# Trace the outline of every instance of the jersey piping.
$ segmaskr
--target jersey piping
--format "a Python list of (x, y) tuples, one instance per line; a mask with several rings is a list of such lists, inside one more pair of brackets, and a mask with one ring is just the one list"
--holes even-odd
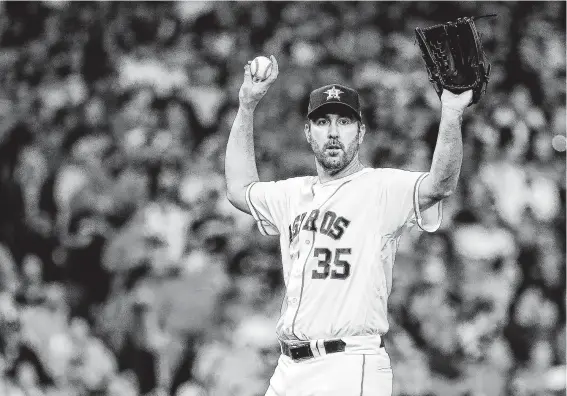
[(414, 206), (414, 212), (417, 224), (419, 228), (426, 232), (433, 232), (437, 230), (441, 224), (442, 220), (442, 201), (439, 201), (439, 207), (438, 209), (439, 213), (437, 222), (435, 224), (426, 227), (423, 223), (423, 219), (421, 211), (419, 205), (419, 188), (422, 182), (430, 173), (423, 173), (416, 181), (414, 188), (413, 194)]
[(251, 211), (251, 213), (255, 220), (261, 233), (265, 236), (270, 236), (270, 235), (265, 228), (264, 223), (266, 223), (270, 224), (275, 227), (277, 227), (266, 220), (260, 218), (260, 215), (259, 215), (250, 198), (250, 191), (253, 185), (254, 185), (258, 182), (252, 182), (247, 188), (245, 194), (245, 198), (248, 205)]
[(360, 392), (360, 396), (363, 396), (364, 385), (365, 367), (365, 359), (366, 355), (364, 354), (363, 353), (362, 358), (363, 358), (362, 365), (361, 383)]

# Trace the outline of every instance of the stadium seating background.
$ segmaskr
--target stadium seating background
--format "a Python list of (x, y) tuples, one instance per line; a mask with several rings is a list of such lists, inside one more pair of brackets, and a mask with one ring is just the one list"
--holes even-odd
[(234, 210), (225, 198), (223, 172), (225, 143), (237, 109), (243, 64), (258, 54), (276, 55), (281, 74), (256, 111), (255, 124), (258, 165), (262, 181), (314, 173), (314, 162), (302, 133), (309, 90), (334, 81), (360, 89), (368, 130), (361, 155), (367, 165), (427, 171), (434, 147), (439, 116), (439, 100), (429, 83), (412, 29), (463, 16), (497, 13), (499, 17), (477, 21), (493, 68), (486, 97), (466, 112), (463, 129), (465, 152), (458, 192), (444, 203), (444, 220), (440, 232), (429, 235), (414, 230), (404, 237), (396, 263), (387, 348), (393, 360), (395, 396), (458, 395), (561, 395), (565, 390), (565, 2), (380, 2), (318, 3), (206, 2), (1, 2), (0, 16), (0, 394), (5, 396), (144, 395), (263, 395), (279, 353), (274, 331), (283, 292), (277, 239), (261, 237), (250, 217)]

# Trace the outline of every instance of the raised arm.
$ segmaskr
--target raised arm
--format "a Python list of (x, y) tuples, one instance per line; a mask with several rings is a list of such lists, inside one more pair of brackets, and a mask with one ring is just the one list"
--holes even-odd
[(269, 77), (264, 81), (257, 82), (252, 79), (249, 62), (245, 67), (244, 80), (239, 92), (239, 108), (231, 129), (227, 145), (225, 160), (225, 176), (227, 188), (227, 197), (231, 204), (240, 210), (250, 214), (245, 195), (246, 187), (251, 183), (259, 180), (255, 157), (253, 133), (253, 117), (255, 108), (277, 77), (279, 71), (275, 56), (270, 56), (273, 66)]
[(447, 90), (444, 90), (441, 96), (442, 109), (441, 110), (441, 118), (438, 136), (429, 174), (420, 185), (419, 192), (419, 202), (420, 210), (424, 210), (430, 207), (439, 201), (451, 195), (456, 189), (462, 161), (463, 153), (463, 148), (461, 130), (463, 112), (472, 100), (472, 91), (467, 91), (461, 94), (454, 94)]

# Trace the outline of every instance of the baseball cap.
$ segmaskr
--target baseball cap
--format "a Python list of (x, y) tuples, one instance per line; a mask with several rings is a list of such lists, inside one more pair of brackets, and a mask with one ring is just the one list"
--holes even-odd
[(354, 111), (357, 119), (361, 120), (361, 114), (359, 94), (356, 90), (339, 84), (330, 84), (314, 90), (311, 92), (310, 96), (307, 116), (309, 117), (312, 113), (321, 108), (328, 105), (342, 105), (347, 107)]

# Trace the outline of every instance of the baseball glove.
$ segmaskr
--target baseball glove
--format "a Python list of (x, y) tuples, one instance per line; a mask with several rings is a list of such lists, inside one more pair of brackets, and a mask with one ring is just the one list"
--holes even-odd
[(426, 64), (429, 78), (440, 98), (444, 88), (456, 94), (473, 89), (473, 98), (471, 104), (477, 103), (482, 95), (486, 92), (490, 71), (490, 66), (483, 49), (481, 40), (473, 20), (483, 17), (465, 17), (453, 22), (449, 22), (422, 29), (418, 27), (415, 32), (419, 46)]

